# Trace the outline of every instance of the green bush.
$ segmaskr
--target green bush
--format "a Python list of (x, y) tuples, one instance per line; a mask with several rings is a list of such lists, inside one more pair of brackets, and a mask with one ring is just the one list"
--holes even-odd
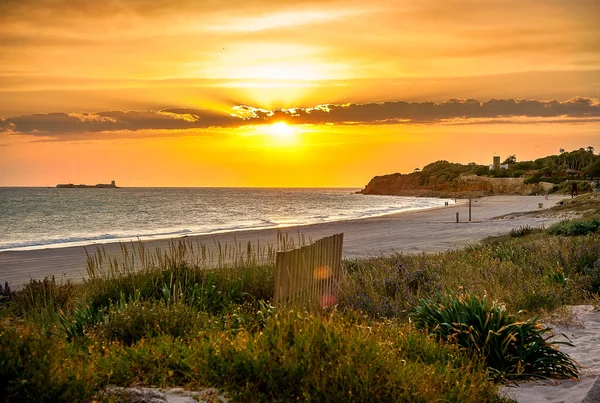
[[(459, 296), (451, 295), (441, 296), (437, 299), (423, 299), (411, 315), (417, 328), (426, 330), (442, 341), (449, 341), (474, 354), (483, 356), (491, 378), (501, 381), (509, 381), (554, 378), (578, 378), (579, 366), (568, 355), (560, 351), (552, 344), (547, 341), (552, 335), (551, 331), (537, 322), (535, 318), (522, 322), (506, 312), (504, 308), (495, 303), (489, 302), (485, 297), (480, 298), (473, 294)], [(554, 344), (571, 344), (559, 342)]]
[(243, 332), (217, 342), (208, 358), (209, 366), (208, 373), (211, 381), (219, 384), (242, 401), (359, 401), (363, 402), (494, 401), (498, 400), (493, 387), (487, 383), (480, 364), (472, 361), (451, 347), (440, 346), (408, 328), (391, 322), (375, 322), (352, 313), (323, 316), (291, 312), (274, 315), (260, 333), (252, 335)]
[(559, 222), (552, 225), (548, 228), (548, 232), (553, 235), (574, 236), (585, 235), (589, 233), (593, 233), (597, 231), (600, 227), (600, 218), (595, 218), (587, 220), (568, 220)]
[(265, 265), (246, 266), (233, 269), (223, 269), (212, 271), (185, 264), (181, 264), (176, 267), (165, 269), (152, 269), (111, 278), (100, 278), (88, 281), (85, 288), (89, 291), (88, 303), (95, 308), (106, 308), (120, 301), (123, 296), (128, 300), (134, 297), (143, 301), (184, 302), (199, 309), (217, 314), (223, 312), (231, 304), (241, 303), (250, 295), (256, 299), (269, 300), (273, 295), (273, 266)]
[(522, 237), (533, 233), (538, 230), (533, 228), (528, 225), (524, 226), (522, 226), (517, 229), (511, 229), (509, 233), (510, 237)]
[(199, 329), (203, 323), (208, 323), (207, 316), (197, 312), (194, 308), (178, 303), (168, 305), (161, 302), (148, 301), (144, 302), (135, 301), (122, 307), (113, 307), (104, 320), (95, 326), (94, 333), (104, 340), (114, 340), (129, 346), (144, 338), (149, 338), (161, 335), (170, 335), (176, 338), (184, 336), (195, 329)]
[(32, 402), (84, 401), (89, 399), (97, 386), (91, 378), (93, 374), (81, 368), (82, 363), (86, 362), (86, 354), (79, 350), (68, 351), (65, 341), (52, 339), (35, 327), (25, 327), (17, 326), (13, 323), (0, 323), (0, 396), (5, 401)]
[(45, 278), (42, 280), (32, 280), (24, 286), (22, 290), (12, 293), (11, 303), (11, 307), (17, 315), (23, 316), (29, 313), (41, 312), (48, 309), (57, 311), (66, 309), (75, 301), (75, 292), (73, 284), (68, 280), (62, 283), (57, 283), (54, 276)]
[(102, 321), (105, 315), (105, 311), (102, 309), (98, 309), (91, 306), (84, 306), (80, 303), (78, 307), (73, 310), (69, 316), (67, 316), (62, 312), (58, 313), (59, 320), (63, 329), (64, 330), (68, 341), (83, 337), (86, 328), (90, 328)]

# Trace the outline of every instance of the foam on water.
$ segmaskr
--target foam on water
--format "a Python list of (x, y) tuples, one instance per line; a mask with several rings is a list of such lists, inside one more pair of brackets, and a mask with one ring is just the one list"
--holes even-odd
[(63, 247), (120, 241), (143, 240), (269, 228), (280, 228), (300, 225), (383, 216), (400, 212), (442, 206), (446, 201), (455, 202), (446, 199), (359, 195), (355, 193), (357, 189), (263, 189), (241, 188), (138, 188), (104, 189), (4, 188), (0, 188), (0, 251), (37, 249)]

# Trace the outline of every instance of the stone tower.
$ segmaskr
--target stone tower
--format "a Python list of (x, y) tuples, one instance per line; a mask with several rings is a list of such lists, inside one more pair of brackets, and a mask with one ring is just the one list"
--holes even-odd
[(500, 156), (494, 156), (493, 159), (493, 164), (494, 170), (499, 171), (500, 169)]

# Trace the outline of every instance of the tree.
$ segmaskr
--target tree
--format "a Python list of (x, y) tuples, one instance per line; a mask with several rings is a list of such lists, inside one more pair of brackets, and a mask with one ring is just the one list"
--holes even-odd
[(515, 153), (506, 158), (502, 164), (515, 164), (517, 162)]
[(600, 159), (599, 159), (587, 170), (587, 174), (592, 178), (590, 179), (598, 178), (598, 183), (600, 183)]

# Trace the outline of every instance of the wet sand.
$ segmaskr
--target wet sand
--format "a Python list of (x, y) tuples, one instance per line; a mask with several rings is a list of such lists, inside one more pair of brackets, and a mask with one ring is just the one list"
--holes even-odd
[[(279, 229), (292, 235), (302, 234), (313, 239), (344, 232), (344, 257), (375, 256), (394, 252), (411, 253), (435, 252), (462, 247), (490, 236), (505, 234), (512, 229), (525, 225), (533, 227), (547, 226), (559, 219), (546, 216), (543, 211), (566, 197), (553, 195), (546, 201), (543, 196), (494, 196), (472, 200), (472, 222), (468, 222), (468, 202), (462, 201), (456, 205), (425, 210), (401, 213), (379, 217), (317, 224)], [(57, 278), (68, 278), (77, 281), (82, 280), (86, 272), (86, 251), (84, 246), (23, 251), (0, 251), (0, 283), (8, 281), (14, 289), (31, 279), (40, 279), (53, 275)], [(261, 244), (277, 242), (277, 228), (187, 237), (211, 246), (216, 242), (232, 244), (236, 240), (243, 243), (260, 241)], [(169, 239), (145, 241), (147, 250), (168, 247)], [(528, 211), (540, 211), (539, 215), (520, 216), (501, 219), (492, 219), (499, 216)], [(121, 253), (119, 243), (108, 243), (103, 246), (109, 255)], [(456, 223), (456, 211), (460, 214), (461, 223)], [(87, 249), (95, 252), (95, 244)], [(543, 209), (538, 208), (538, 203), (543, 203)]]

